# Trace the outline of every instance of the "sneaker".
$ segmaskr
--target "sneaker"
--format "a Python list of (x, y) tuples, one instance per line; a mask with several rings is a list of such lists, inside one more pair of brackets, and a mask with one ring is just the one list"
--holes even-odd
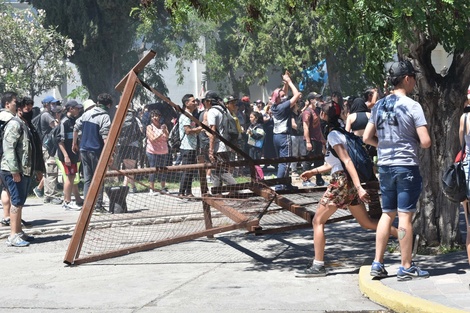
[(6, 218), (2, 218), (2, 221), (1, 219), (0, 223), (5, 226), (10, 226), (10, 218), (4, 219)]
[(155, 193), (151, 188), (148, 193), (150, 195), (156, 195), (156, 191)]
[(12, 246), (17, 247), (24, 247), (29, 246), (30, 243), (29, 242), (22, 239), (21, 237), (21, 233), (17, 233), (19, 234), (15, 234), (12, 238), (12, 236), (8, 236), (6, 243), (10, 248)]
[(302, 271), (300, 271), (296, 272), (296, 277), (322, 277), (327, 275), (327, 273), (324, 266), (323, 265), (319, 265), (313, 264), (312, 266)]
[(400, 281), (406, 281), (414, 279), (418, 279), (427, 278), (430, 276), (428, 271), (421, 270), (420, 268), (416, 266), (415, 266), (413, 262), (409, 269), (405, 269), (404, 267), (400, 266), (397, 273), (397, 280)]
[(34, 240), (34, 237), (32, 236), (27, 235), (27, 234), (22, 231), (22, 232), (19, 233), (20, 236), (22, 240), (29, 242)]
[(211, 176), (206, 176), (206, 180), (208, 184), (212, 184), (213, 182)]
[(305, 180), (307, 181), (302, 182), (302, 186), (305, 187), (314, 187), (317, 185), (309, 180)]
[(388, 276), (388, 272), (385, 269), (385, 267), (383, 263), (378, 262), (374, 261), (372, 264), (371, 268), (370, 275), (374, 277), (383, 278)]
[(52, 198), (50, 201), (51, 204), (57, 205), (61, 205), (63, 202), (64, 201), (58, 198)]
[(43, 190), (42, 190), (37, 187), (36, 186), (33, 190), (34, 194), (39, 198), (43, 198), (44, 197), (44, 193)]
[(161, 193), (164, 194), (169, 194), (169, 192), (168, 188), (165, 187), (161, 189)]
[(79, 211), (81, 210), (81, 206), (78, 206), (76, 203), (72, 201), (68, 203), (64, 201), (64, 202), (62, 206), (65, 210), (70, 211)]
[(99, 205), (95, 206), (94, 211), (95, 213), (102, 214), (106, 214), (110, 213), (110, 212), (106, 210), (103, 206), (97, 206)]

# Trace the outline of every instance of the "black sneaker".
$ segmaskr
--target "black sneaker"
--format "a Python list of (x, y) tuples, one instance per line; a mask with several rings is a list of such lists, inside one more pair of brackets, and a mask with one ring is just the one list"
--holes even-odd
[(6, 226), (10, 226), (10, 218), (4, 219), (6, 218), (2, 218), (0, 222), (2, 225)]
[(110, 212), (106, 210), (103, 206), (97, 206), (99, 205), (95, 206), (94, 211), (95, 213), (102, 214), (106, 214), (110, 213)]
[(295, 276), (298, 277), (323, 277), (327, 275), (327, 273), (324, 266), (323, 265), (319, 265), (313, 264), (312, 266), (302, 271), (298, 271)]

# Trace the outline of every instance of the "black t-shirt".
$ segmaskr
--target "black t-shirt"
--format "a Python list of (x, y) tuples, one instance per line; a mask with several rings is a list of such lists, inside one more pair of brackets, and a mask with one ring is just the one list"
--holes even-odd
[[(73, 133), (73, 129), (75, 124), (75, 118), (66, 116), (61, 120), (59, 127), (61, 128), (57, 140), (59, 142), (63, 142), (68, 155), (72, 163), (78, 163), (79, 159), (79, 155), (72, 152)], [(58, 157), (60, 161), (64, 162), (64, 156), (60, 148), (58, 148)]]

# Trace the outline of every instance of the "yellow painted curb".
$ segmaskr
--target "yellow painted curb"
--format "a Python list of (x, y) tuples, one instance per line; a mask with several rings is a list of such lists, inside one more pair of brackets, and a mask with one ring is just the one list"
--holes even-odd
[(467, 312), (458, 309), (446, 307), (446, 306), (427, 300), (422, 299), (400, 291), (395, 290), (386, 286), (378, 280), (373, 280), (370, 274), (370, 266), (361, 266), (359, 273), (359, 287), (362, 293), (371, 300), (381, 305), (398, 313), (463, 313)]

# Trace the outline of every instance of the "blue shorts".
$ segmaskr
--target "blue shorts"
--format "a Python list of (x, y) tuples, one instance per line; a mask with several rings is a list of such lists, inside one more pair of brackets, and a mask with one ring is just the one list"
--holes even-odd
[(382, 210), (384, 213), (397, 211), (402, 212), (410, 212), (412, 213), (416, 211), (416, 205), (420, 197), (422, 189), (422, 179), (418, 166), (380, 166), (378, 171), (380, 175), (380, 188), (382, 196)]
[(27, 176), (21, 175), (21, 182), (14, 182), (13, 177), (11, 173), (7, 171), (1, 171), (2, 181), (6, 186), (6, 189), (10, 196), (10, 201), (12, 205), (17, 207), (19, 206), (23, 206), (25, 202), (28, 195), (28, 192), (31, 180), (31, 177)]

